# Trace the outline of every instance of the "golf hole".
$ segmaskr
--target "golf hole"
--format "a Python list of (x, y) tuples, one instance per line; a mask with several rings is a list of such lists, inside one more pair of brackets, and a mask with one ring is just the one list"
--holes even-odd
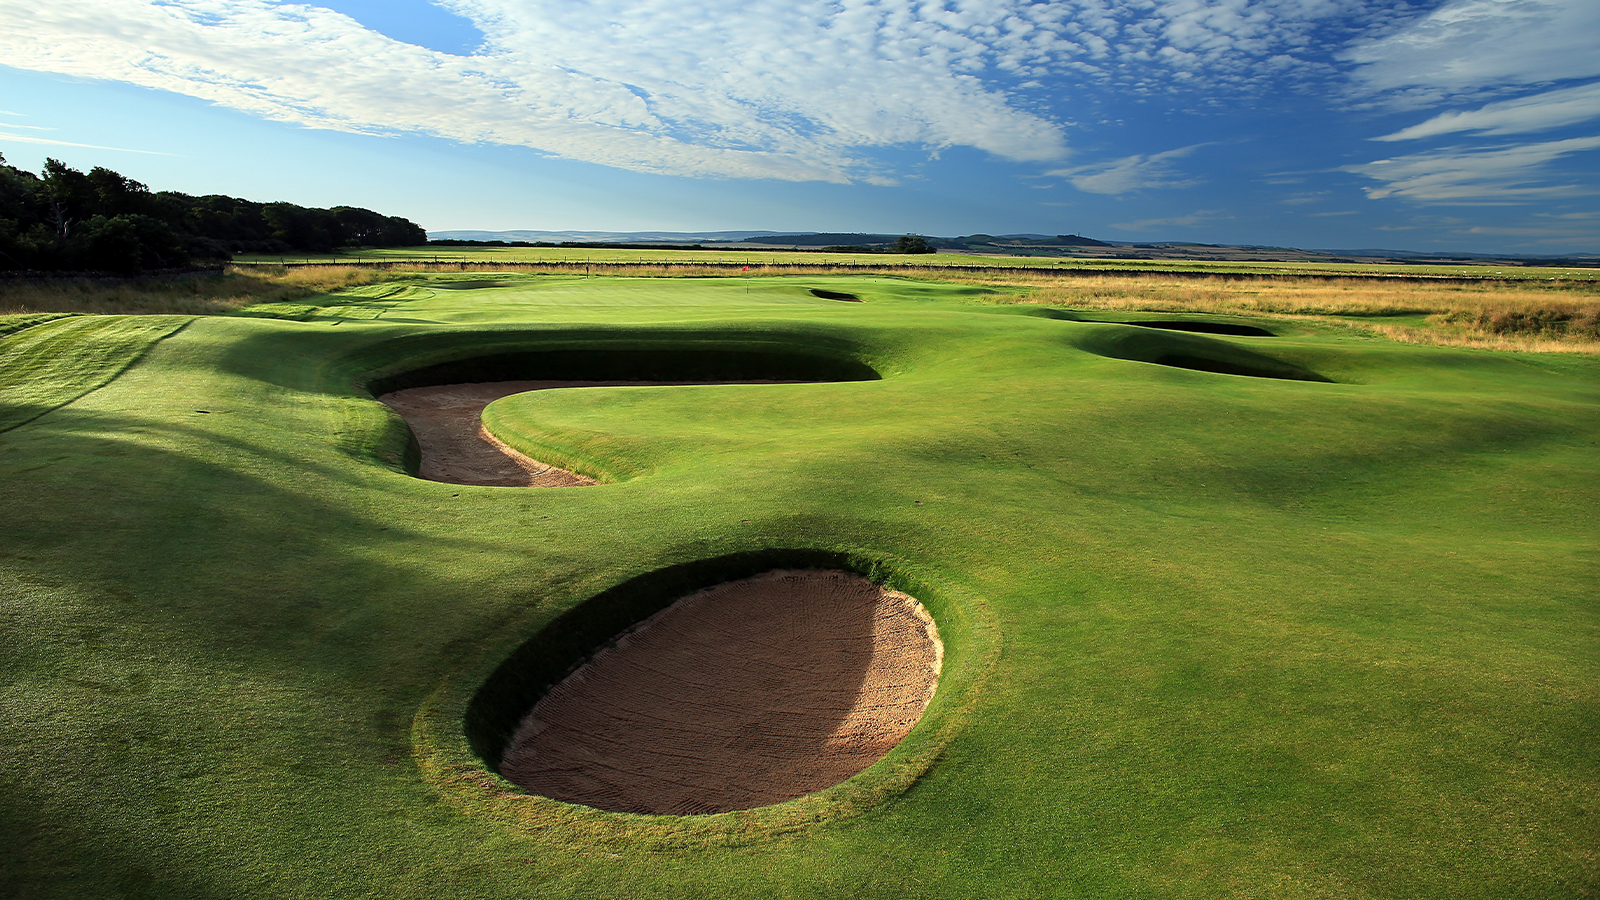
[(724, 582), (689, 593), (617, 634), (568, 670), (513, 725), (497, 758), (499, 774), (533, 794), (613, 812), (684, 815), (720, 813), (772, 805), (837, 785), (867, 768), (894, 748), (914, 727), (932, 698), (943, 661), (943, 647), (935, 622), (917, 600), (849, 570), (783, 568)]

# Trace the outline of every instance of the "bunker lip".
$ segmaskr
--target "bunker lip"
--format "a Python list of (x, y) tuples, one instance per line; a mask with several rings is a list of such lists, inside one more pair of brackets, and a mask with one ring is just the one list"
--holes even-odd
[(484, 486), (545, 487), (588, 486), (598, 483), (593, 478), (533, 459), (498, 440), (482, 423), (482, 414), (487, 405), (497, 399), (531, 391), (580, 387), (673, 386), (738, 383), (743, 384), (796, 383), (781, 381), (698, 382), (626, 381), (509, 381), (439, 385), (396, 390), (377, 397), (405, 419), (415, 437), (421, 454), (417, 477), (443, 483)]
[(422, 479), (455, 484), (493, 486), (576, 486), (596, 484), (594, 479), (532, 459), (504, 444), (488, 432), (481, 422), (482, 411), (492, 401), (522, 392), (563, 387), (598, 386), (597, 382), (508, 381), (411, 388), (384, 394), (378, 398), (405, 419), (417, 441), (422, 459), (417, 474)]
[(1120, 320), (1085, 318), (1076, 311), (1050, 308), (1039, 308), (1025, 311), (1024, 315), (1086, 324), (1123, 325), (1167, 331), (1251, 337), (1278, 337), (1277, 333), (1262, 327), (1242, 323), (1190, 318), (1176, 319), (1152, 319)]
[(852, 293), (842, 292), (818, 288), (811, 288), (810, 293), (818, 298), (850, 302), (863, 302), (860, 297)]
[(1206, 334), (1215, 334), (1233, 336), (1272, 337), (1278, 336), (1273, 332), (1256, 326), (1234, 323), (1197, 320), (1130, 320), (1112, 323), (1147, 328)]
[(1104, 357), (1217, 374), (1289, 381), (1332, 383), (1332, 379), (1289, 360), (1256, 351), (1246, 346), (1205, 335), (1173, 330), (1130, 326), (1137, 323), (1086, 323), (1096, 327), (1078, 331), (1069, 339), (1074, 348)]
[(711, 814), (771, 805), (837, 785), (883, 757), (911, 731), (932, 698), (944, 652), (933, 620), (915, 599), (847, 571), (778, 569), (696, 591), (629, 628), (551, 688), (521, 721), (499, 761), (499, 773), (530, 792), (607, 811), (675, 815)]

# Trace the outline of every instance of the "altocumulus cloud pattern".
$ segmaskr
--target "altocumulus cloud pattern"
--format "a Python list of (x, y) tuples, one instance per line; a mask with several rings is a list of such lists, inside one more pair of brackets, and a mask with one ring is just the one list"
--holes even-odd
[(460, 142), (525, 146), (555, 156), (644, 172), (699, 177), (891, 183), (900, 175), (874, 150), (971, 148), (1066, 180), (1082, 192), (1112, 194), (1196, 185), (1182, 169), (1197, 145), (1178, 141), (1130, 155), (1084, 155), (1073, 146), (1075, 119), (1087, 109), (1129, 103), (1222, 104), (1264, 91), (1297, 92), (1328, 108), (1415, 111), (1415, 125), (1369, 138), (1414, 150), (1341, 167), (1368, 182), (1368, 195), (1447, 203), (1568, 195), (1582, 185), (1541, 175), (1551, 163), (1600, 147), (1600, 136), (1583, 132), (1600, 114), (1600, 58), (1591, 45), (1600, 28), (1600, 4), (1590, 0), (1461, 0), (1439, 4), (1350, 0), (1062, 0), (1055, 2), (864, 0), (595, 0), (438, 0), (484, 34), (483, 44), (464, 56), (394, 40), (345, 15), (313, 4), (242, 0), (82, 0), (70, 3), (0, 0), (0, 56), (12, 67), (128, 83), (192, 96), (271, 119), (348, 132), (425, 134)]

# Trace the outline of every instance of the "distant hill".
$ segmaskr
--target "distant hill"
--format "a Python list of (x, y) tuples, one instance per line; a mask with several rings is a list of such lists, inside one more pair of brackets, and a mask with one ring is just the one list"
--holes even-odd
[(846, 246), (853, 245), (869, 246), (892, 243), (902, 235), (895, 234), (851, 233), (793, 233), (789, 234), (764, 235), (757, 239), (746, 239), (746, 243), (757, 243), (774, 245), (802, 247)]
[[(951, 237), (922, 236), (940, 252), (1058, 258), (1142, 260), (1179, 260), (1225, 262), (1420, 263), (1472, 265), (1600, 266), (1600, 257), (1426, 252), (1364, 248), (1352, 250), (1302, 249), (1274, 246), (1214, 244), (1180, 241), (1109, 242), (1081, 235), (1003, 234), (980, 233)], [(747, 231), (690, 232), (645, 231), (641, 232), (564, 231), (487, 231), (457, 230), (430, 232), (429, 238), (443, 240), (604, 244), (704, 244), (706, 249), (780, 249), (821, 250), (827, 247), (856, 247), (881, 250), (905, 235), (878, 233)]]
[(429, 238), (435, 240), (455, 240), (559, 243), (563, 242), (610, 243), (665, 242), (671, 243), (722, 242), (737, 241), (777, 234), (779, 232), (763, 231), (675, 232), (657, 231), (635, 232), (583, 231), (552, 231), (518, 230), (502, 231), (450, 230), (429, 232)]

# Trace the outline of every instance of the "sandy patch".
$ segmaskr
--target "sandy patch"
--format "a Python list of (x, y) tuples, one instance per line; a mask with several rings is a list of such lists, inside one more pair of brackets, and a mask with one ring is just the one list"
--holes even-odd
[(421, 451), (420, 478), (455, 484), (502, 486), (570, 486), (595, 484), (594, 479), (529, 458), (496, 439), (483, 427), (481, 419), (484, 408), (495, 400), (518, 393), (552, 388), (606, 386), (637, 383), (564, 381), (509, 381), (411, 388), (382, 395), (378, 399), (403, 416), (417, 438)]
[(377, 397), (406, 420), (418, 442), (421, 453), (419, 478), (453, 484), (498, 486), (547, 487), (594, 485), (596, 480), (531, 458), (497, 440), (482, 424), (482, 412), (489, 403), (513, 394), (558, 388), (716, 385), (723, 384), (794, 384), (798, 381), (753, 379), (742, 381), (510, 381), (454, 384), (404, 389)]
[(552, 689), (527, 715), (502, 758), (501, 774), (533, 793), (611, 811), (665, 814), (703, 814), (767, 806), (841, 783), (882, 757), (911, 731), (932, 697), (942, 662), (942, 646), (932, 619), (915, 599), (844, 571), (778, 571), (709, 588), (682, 599), (627, 632)]

